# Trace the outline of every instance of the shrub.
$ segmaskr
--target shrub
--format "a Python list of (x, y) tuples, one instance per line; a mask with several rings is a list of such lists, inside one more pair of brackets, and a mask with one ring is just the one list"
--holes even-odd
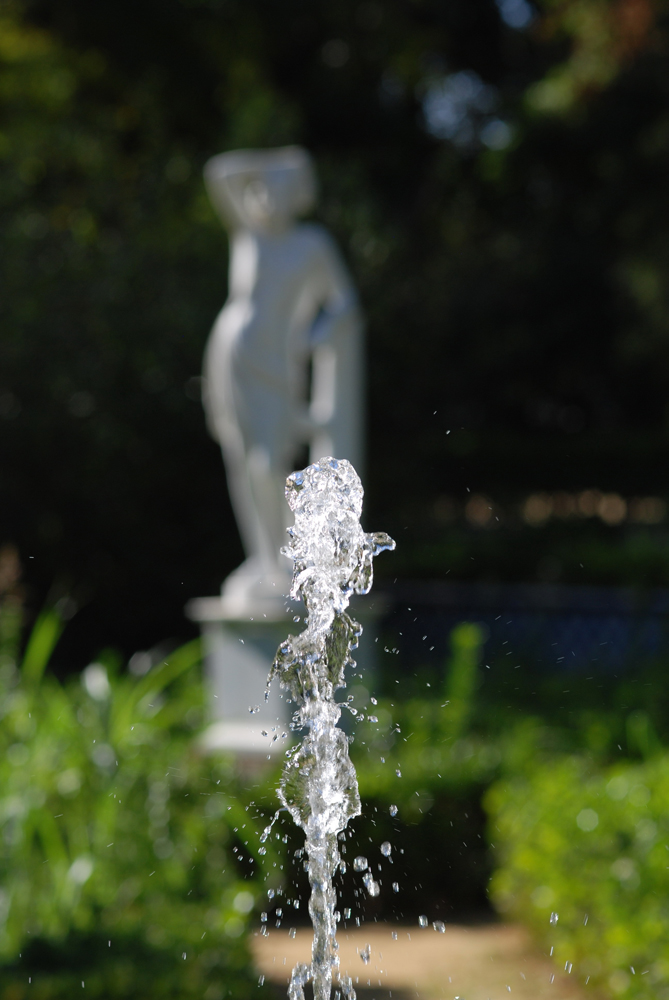
[[(381, 698), (377, 705), (366, 705), (367, 720), (357, 728), (352, 754), (358, 775), (364, 814), (353, 823), (353, 842), (365, 855), (371, 841), (375, 846), (388, 839), (395, 847), (393, 870), (388, 868), (382, 896), (376, 905), (364, 900), (367, 907), (379, 906), (405, 916), (430, 911), (436, 918), (487, 906), (486, 889), (490, 872), (485, 839), (485, 817), (480, 804), (482, 792), (496, 775), (501, 756), (493, 741), (471, 730), (484, 636), (481, 626), (463, 622), (451, 631), (451, 651), (444, 679), (430, 687), (429, 697)], [(384, 890), (397, 878), (401, 890), (398, 896)], [(397, 815), (390, 815), (390, 806), (397, 806)]]
[(586, 756), (568, 756), (526, 767), (525, 773), (501, 780), (491, 787), (485, 800), (498, 867), (491, 882), (491, 896), (499, 910), (529, 925), (562, 967), (572, 965), (575, 974), (626, 1000), (669, 998), (669, 867), (669, 754), (660, 754), (641, 764), (628, 762), (597, 770)]
[(117, 673), (112, 657), (88, 666), (79, 679), (62, 684), (44, 672), (62, 626), (57, 615), (49, 610), (36, 624), (19, 670), (7, 640), (0, 662), (0, 960), (4, 966), (2, 997), (67, 997), (85, 981), (87, 997), (221, 997), (248, 995), (250, 967), (242, 936), (259, 889), (257, 877), (242, 878), (264, 861), (245, 832), (248, 819), (226, 761), (206, 759), (197, 753), (195, 735), (201, 719), (202, 689), (193, 672), (200, 660), (199, 641), (179, 648), (140, 677)]

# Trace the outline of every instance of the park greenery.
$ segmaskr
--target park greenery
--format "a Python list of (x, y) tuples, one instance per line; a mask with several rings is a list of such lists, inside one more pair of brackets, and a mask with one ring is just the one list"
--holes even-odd
[[(381, 699), (371, 710), (377, 722), (356, 734), (356, 760), (365, 807), (358, 831), (360, 845), (386, 837), (405, 848), (394, 873), (401, 873), (397, 916), (428, 914), (430, 920), (479, 913), (487, 897), (502, 917), (525, 923), (559, 967), (608, 995), (632, 1000), (669, 995), (669, 968), (666, 949), (669, 762), (666, 705), (656, 697), (662, 689), (663, 663), (617, 679), (601, 673), (586, 677), (572, 673), (568, 679), (544, 674), (523, 663), (523, 691), (513, 684), (519, 676), (501, 661), (484, 664), (481, 626), (461, 624), (451, 634), (451, 653), (444, 678), (429, 672), (417, 673), (413, 688)], [(389, 804), (399, 805), (397, 819), (389, 820)]]
[[(35, 994), (45, 1000), (68, 996), (81, 980), (94, 996), (204, 996), (210, 1000), (244, 997), (255, 980), (245, 938), (263, 909), (271, 924), (299, 924), (306, 916), (307, 887), (299, 833), (283, 814), (263, 845), (261, 832), (276, 810), (277, 766), (257, 769), (249, 782), (225, 755), (204, 755), (198, 737), (205, 720), (199, 641), (157, 655), (140, 654), (124, 672), (118, 656), (107, 650), (79, 675), (60, 683), (49, 666), (64, 623), (54, 608), (40, 615), (22, 651), (20, 605), (10, 593), (0, 605), (1, 750), (0, 759), (0, 916), (0, 962), (9, 997)], [(492, 902), (503, 916), (523, 920), (573, 973), (626, 998), (662, 996), (669, 980), (665, 952), (667, 737), (663, 708), (652, 703), (652, 674), (622, 679), (603, 693), (602, 675), (571, 679), (575, 710), (560, 702), (553, 678), (524, 667), (535, 696), (528, 705), (501, 662), (483, 663), (484, 629), (466, 622), (453, 629), (445, 671), (419, 671), (398, 690), (391, 675), (383, 679), (376, 699), (353, 685), (352, 746), (363, 804), (362, 815), (351, 823), (342, 851), (383, 861), (381, 898), (369, 899), (350, 874), (338, 884), (345, 929), (351, 919), (480, 918)], [(391, 860), (379, 852), (383, 841), (392, 843)]]
[(668, 874), (669, 755), (658, 747), (643, 763), (625, 760), (601, 769), (589, 758), (578, 754), (542, 762), (527, 760), (526, 773), (507, 775), (490, 789), (486, 798), (496, 866), (490, 893), (500, 913), (528, 924), (546, 949), (552, 948), (556, 964), (610, 996), (636, 1000), (669, 997), (669, 967), (666, 932), (669, 916), (667, 902)]
[[(277, 860), (274, 851), (260, 855), (258, 838), (248, 838), (249, 816), (229, 760), (204, 758), (194, 741), (202, 719), (202, 686), (194, 671), (201, 659), (197, 640), (144, 667), (143, 676), (120, 672), (118, 656), (104, 654), (77, 678), (61, 684), (47, 668), (63, 624), (57, 612), (49, 609), (38, 618), (19, 663), (15, 608), (6, 600), (0, 608), (0, 931), (1, 997), (67, 998), (83, 987), (93, 997), (206, 997), (210, 1000), (246, 996), (253, 981), (245, 935), (251, 913), (266, 889), (264, 865)], [(236, 858), (247, 854), (245, 871)]]
[[(420, 0), (344, 0), (335, 7), (323, 0), (165, 0), (158, 15), (150, 0), (2, 0), (0, 7), (0, 323), (0, 520), (3, 540), (20, 547), (32, 609), (69, 591), (82, 610), (56, 656), (81, 668), (108, 642), (130, 654), (189, 628), (181, 616), (186, 598), (213, 592), (241, 557), (219, 454), (203, 426), (198, 379), (207, 332), (226, 295), (227, 239), (206, 200), (200, 172), (207, 157), (226, 148), (300, 142), (313, 151), (321, 181), (320, 218), (333, 232), (354, 274), (368, 321), (368, 516), (400, 539), (392, 574), (454, 578), (666, 584), (666, 321), (667, 135), (666, 94), (668, 39), (665, 7), (650, 0)], [(537, 503), (553, 514), (536, 520)]]
[[(574, 976), (629, 997), (647, 995), (629, 970), (653, 970), (647, 985), (650, 996), (666, 987), (665, 951), (665, 826), (667, 709), (656, 693), (661, 690), (662, 663), (617, 679), (600, 672), (587, 677), (571, 672), (568, 681), (522, 663), (523, 688), (518, 685), (519, 674), (503, 660), (484, 662), (484, 633), (479, 625), (464, 623), (452, 631), (449, 659), (437, 669), (418, 671), (413, 679), (390, 674), (380, 679), (375, 704), (364, 689), (354, 687), (355, 735), (351, 750), (358, 776), (364, 812), (352, 824), (348, 855), (367, 854), (383, 865), (381, 899), (369, 900), (345, 879), (341, 883), (342, 908), (350, 907), (353, 915), (410, 921), (425, 913), (431, 921), (483, 916), (492, 901), (502, 917), (526, 923), (562, 966), (571, 961)], [(393, 868), (378, 853), (383, 841), (393, 844)], [(269, 814), (273, 801), (273, 775), (266, 787), (264, 807)], [(289, 876), (307, 891), (298, 862)], [(648, 895), (647, 924), (635, 916)], [(393, 880), (399, 881), (400, 893), (388, 891)], [(549, 922), (551, 912), (559, 912), (557, 926)]]

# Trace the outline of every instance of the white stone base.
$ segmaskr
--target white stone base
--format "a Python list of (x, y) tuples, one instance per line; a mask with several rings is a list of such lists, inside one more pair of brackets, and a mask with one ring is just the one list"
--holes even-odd
[(288, 748), (291, 739), (281, 739), (281, 733), (290, 731), (284, 728), (278, 733), (279, 741), (273, 742), (274, 734), (268, 731), (268, 736), (262, 736), (261, 727), (250, 723), (244, 719), (219, 721), (211, 724), (203, 733), (199, 742), (200, 747), (206, 752), (226, 751), (244, 754), (261, 755), (267, 759), (274, 759)]
[[(206, 661), (205, 669), (210, 691), (212, 724), (203, 735), (200, 746), (207, 751), (228, 751), (249, 759), (275, 759), (293, 742), (289, 726), (294, 709), (294, 705), (288, 705), (277, 681), (271, 685), (269, 699), (265, 700), (267, 677), (278, 646), (291, 633), (296, 634), (303, 630), (303, 622), (293, 622), (294, 615), (304, 616), (304, 607), (300, 604), (287, 607), (285, 600), (280, 606), (274, 605), (273, 615), (254, 608), (254, 614), (243, 618), (232, 617), (220, 597), (194, 599), (187, 605), (186, 614), (200, 625), (204, 642)], [(356, 674), (362, 673), (365, 687), (371, 686), (376, 662), (376, 625), (383, 610), (381, 601), (362, 597), (354, 599), (350, 614), (364, 625), (360, 648), (353, 653), (357, 663)], [(347, 670), (349, 688), (357, 683)], [(282, 739), (282, 732), (288, 733), (288, 738)], [(261, 736), (264, 729), (268, 737)]]

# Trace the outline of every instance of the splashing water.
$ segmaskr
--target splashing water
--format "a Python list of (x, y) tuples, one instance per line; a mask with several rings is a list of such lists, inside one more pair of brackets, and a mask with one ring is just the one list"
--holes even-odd
[[(331, 882), (341, 862), (336, 837), (361, 810), (356, 774), (348, 752), (348, 737), (336, 726), (342, 711), (333, 694), (345, 685), (345, 666), (356, 666), (351, 654), (363, 629), (346, 612), (352, 594), (368, 594), (373, 582), (372, 558), (382, 551), (395, 549), (395, 542), (385, 533), (364, 534), (360, 525), (363, 495), (362, 483), (349, 461), (324, 458), (303, 471), (294, 473), (286, 479), (286, 498), (295, 518), (288, 545), (281, 551), (293, 559), (292, 600), (303, 599), (307, 610), (306, 629), (297, 636), (290, 635), (279, 647), (267, 683), (276, 677), (296, 707), (292, 728), (308, 730), (300, 746), (287, 758), (277, 795), (296, 823), (305, 831), (306, 862), (311, 891), (309, 910), (314, 929), (311, 965), (299, 964), (293, 970), (288, 992), (289, 1000), (304, 1000), (304, 986), (312, 981), (314, 1000), (330, 1000), (333, 974), (345, 999), (356, 1000), (351, 978), (339, 976), (336, 934), (336, 893)], [(369, 894), (377, 895), (379, 886), (370, 877)]]

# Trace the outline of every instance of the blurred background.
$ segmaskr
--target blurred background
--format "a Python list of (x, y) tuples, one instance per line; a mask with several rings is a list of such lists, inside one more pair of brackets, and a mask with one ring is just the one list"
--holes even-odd
[(200, 168), (208, 157), (224, 149), (298, 142), (314, 153), (321, 182), (320, 218), (334, 233), (358, 285), (368, 324), (368, 524), (381, 525), (398, 539), (393, 578), (661, 586), (666, 584), (667, 402), (666, 173), (669, 144), (667, 38), (662, 6), (645, 0), (547, 2), (535, 7), (528, 0), (322, 3), (171, 0), (5, 3), (0, 44), (2, 271), (0, 366), (0, 538), (18, 548), (28, 608), (67, 595), (79, 610), (62, 646), (69, 663), (83, 666), (101, 644), (112, 643), (128, 654), (189, 629), (181, 611), (187, 598), (214, 592), (243, 555), (228, 502), (220, 453), (206, 433), (200, 402), (201, 354), (211, 325), (226, 296), (227, 239), (204, 194)]
[[(51, 716), (55, 687), (36, 693), (44, 669), (66, 682), (73, 725), (102, 726), (98, 740), (113, 753), (128, 737), (131, 713), (156, 755), (145, 774), (128, 743), (129, 781), (157, 825), (127, 854), (143, 873), (152, 858), (176, 858), (151, 913), (186, 898), (191, 846), (214, 836), (204, 813), (182, 842), (164, 832), (166, 797), (227, 784), (230, 796), (206, 814), (219, 824), (210, 867), (219, 871), (225, 843), (243, 846), (223, 812), (251, 808), (230, 762), (204, 763), (187, 749), (204, 711), (196, 680), (182, 681), (199, 657), (192, 643), (170, 674), (164, 653), (197, 634), (182, 612), (188, 599), (214, 593), (242, 557), (219, 449), (204, 429), (200, 373), (204, 342), (227, 293), (227, 238), (203, 191), (202, 165), (222, 150), (299, 143), (313, 153), (322, 188), (317, 216), (335, 236), (357, 284), (367, 322), (368, 406), (366, 527), (387, 530), (398, 542), (396, 554), (378, 560), (378, 586), (389, 600), (377, 687), (381, 739), (407, 779), (402, 799), (418, 866), (446, 844), (470, 843), (452, 877), (431, 890), (437, 912), (486, 912), (490, 875), (499, 910), (546, 923), (557, 902), (582, 927), (574, 868), (590, 857), (590, 897), (599, 899), (601, 922), (580, 948), (600, 963), (591, 973), (617, 995), (643, 996), (627, 968), (644, 962), (654, 970), (651, 996), (668, 996), (669, 958), (661, 941), (669, 916), (658, 902), (650, 925), (631, 939), (626, 914), (648, 906), (664, 885), (669, 721), (663, 682), (669, 608), (669, 12), (663, 0), (427, 0), (0, 0), (0, 583), (4, 679), (14, 693), (3, 734), (9, 754), (3, 803), (18, 832), (5, 835), (6, 866), (25, 864), (24, 890), (51, 834), (31, 819), (89, 789), (90, 829), (108, 796), (114, 759), (79, 748), (66, 766), (53, 751), (74, 752)], [(130, 936), (143, 921), (139, 875), (125, 873), (126, 903), (113, 902), (116, 870), (81, 910), (99, 847), (80, 845), (64, 834), (62, 916), (39, 917), (40, 934), (85, 934), (102, 912)], [(232, 882), (217, 890), (228, 947), (240, 938), (259, 895)], [(365, 801), (384, 812), (402, 796), (364, 753), (359, 762)], [(43, 737), (44, 787), (30, 809), (17, 806)], [(435, 756), (394, 743), (397, 721), (424, 726)], [(181, 950), (184, 916), (174, 917), (173, 937), (151, 922), (145, 948)], [(452, 718), (435, 717), (426, 685), (450, 692)], [(17, 917), (4, 952), (15, 960), (27, 924)], [(261, 778), (254, 801), (272, 809), (271, 778)], [(43, 706), (43, 728), (25, 722), (29, 698)], [(234, 960), (221, 954), (203, 959), (205, 971)], [(188, 765), (170, 763), (179, 735)], [(177, 684), (172, 700), (154, 702), (151, 695)], [(202, 913), (214, 907), (202, 874)], [(397, 680), (407, 705), (391, 704)], [(226, 976), (206, 995), (224, 997)]]

